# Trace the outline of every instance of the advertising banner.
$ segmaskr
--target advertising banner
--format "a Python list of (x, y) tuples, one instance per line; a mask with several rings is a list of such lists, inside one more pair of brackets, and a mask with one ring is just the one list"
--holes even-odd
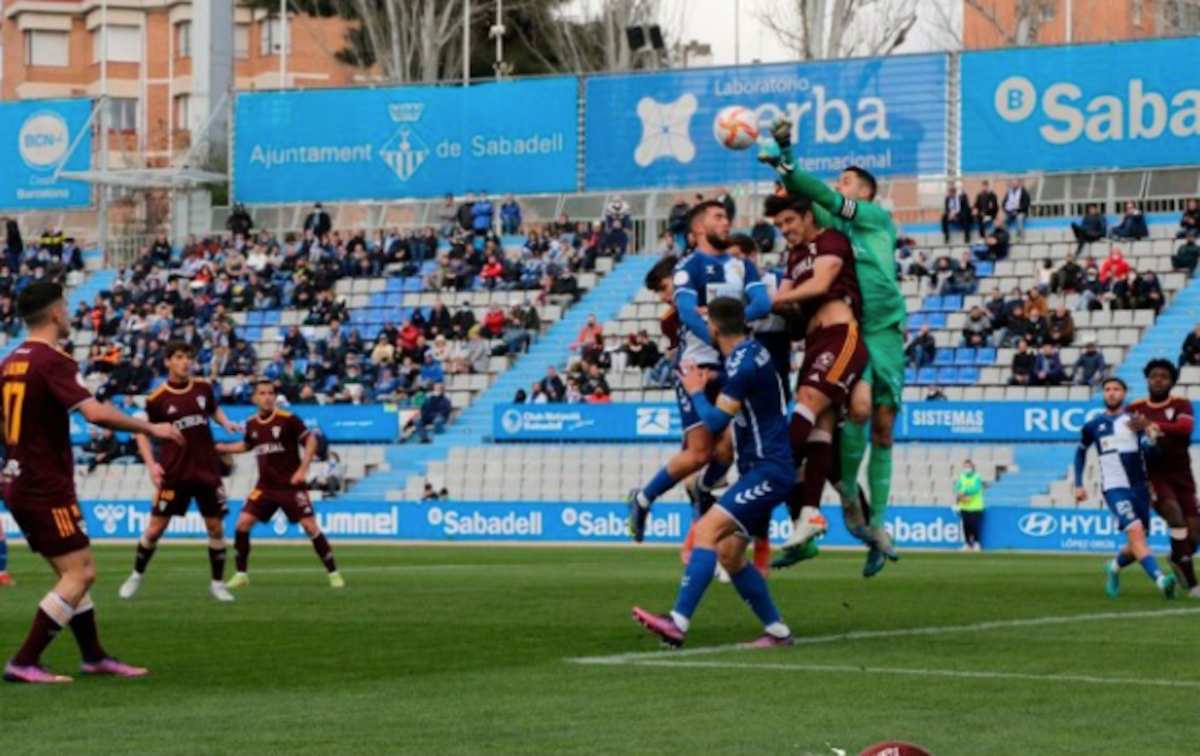
[(717, 113), (728, 106), (742, 106), (751, 110), (761, 132), (782, 115), (792, 120), (799, 168), (823, 176), (834, 176), (850, 165), (860, 165), (879, 175), (941, 175), (946, 172), (947, 56), (939, 54), (853, 60), (698, 69), (660, 73), (591, 76), (586, 79), (586, 189), (591, 190), (662, 186), (684, 186), (770, 179), (770, 171), (755, 161), (753, 149), (739, 152), (726, 149), (713, 134)]
[(426, 197), (487, 191), (493, 194), (571, 191), (576, 188), (578, 124), (578, 84), (576, 78), (562, 77), (457, 87), (413, 86), (370, 89), (329, 89), (241, 94), (237, 95), (234, 152), (234, 195), (237, 202), (274, 203)]
[[(443, 542), (459, 541), (629, 543), (626, 527), (627, 506), (623, 503), (483, 502), (434, 502), (393, 502), (315, 503), (316, 517), (323, 530), (334, 540), (397, 540)], [(992, 507), (985, 511), (982, 527), (982, 543), (985, 550), (1026, 550), (1071, 553), (1114, 553), (1125, 538), (1108, 512), (1100, 509), (1036, 509), (1024, 507)], [(921, 506), (893, 506), (888, 511), (886, 526), (899, 548), (958, 549), (963, 543), (959, 517), (949, 507)], [(149, 522), (149, 501), (92, 501), (81, 504), (90, 537), (97, 540), (138, 538)], [(654, 507), (648, 525), (646, 540), (653, 543), (682, 543), (692, 520), (692, 509), (687, 505), (660, 503)], [(254, 536), (300, 540), (307, 537), (298, 525), (289, 524), (280, 512), (268, 523), (255, 526)], [(825, 507), (830, 528), (821, 545), (846, 547), (860, 545), (845, 529), (838, 507)], [(166, 538), (207, 539), (204, 521), (194, 510), (185, 518), (174, 520)], [(775, 513), (768, 532), (773, 543), (780, 544), (790, 535), (791, 525), (782, 506)], [(1156, 517), (1152, 521), (1150, 546), (1161, 551), (1168, 547), (1166, 524)], [(0, 509), (0, 519), (11, 538), (20, 536), (11, 514)], [(231, 501), (225, 529), (232, 532), (241, 503)]]
[[(908, 441), (1077, 441), (1083, 424), (1102, 409), (1101, 405), (1084, 402), (918, 402), (903, 405), (895, 426), (897, 439)], [(677, 405), (661, 404), (540, 404), (498, 405), (494, 407), (493, 437), (495, 441), (553, 441), (562, 442), (593, 441), (677, 441), (681, 439), (681, 426)]]
[(962, 119), (962, 168), (964, 172), (1095, 169), (1188, 164), (1200, 143), (1200, 86), (1191, 63), (1200, 55), (1200, 38), (1183, 37), (1139, 42), (966, 52), (961, 55)]
[(85, 128), (91, 112), (92, 102), (86, 98), (5, 102), (0, 105), (0, 173), (4, 178), (0, 185), (0, 209), (52, 209), (86, 207), (91, 204), (91, 188), (85, 181), (54, 180), (54, 175), (67, 156), (73, 143), (79, 138), (78, 146), (63, 166), (63, 170), (86, 171), (91, 167), (92, 137), (90, 128)]

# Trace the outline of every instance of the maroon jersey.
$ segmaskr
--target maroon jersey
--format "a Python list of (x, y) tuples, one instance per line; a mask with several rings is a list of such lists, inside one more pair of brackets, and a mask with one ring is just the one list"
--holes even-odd
[(806, 331), (808, 323), (824, 304), (831, 301), (842, 301), (849, 305), (857, 319), (861, 321), (862, 300), (855, 269), (854, 253), (849, 238), (835, 229), (824, 229), (814, 241), (793, 247), (789, 251), (785, 276), (793, 283), (793, 287), (799, 286), (812, 278), (817, 259), (824, 256), (832, 256), (841, 260), (842, 266), (826, 294), (800, 303), (800, 322), (795, 324), (800, 334)]
[(309, 432), (300, 418), (288, 412), (277, 410), (266, 419), (256, 414), (246, 424), (244, 440), (248, 450), (253, 452), (257, 459), (259, 478), (255, 488), (268, 493), (304, 491), (306, 484), (296, 486), (289, 481), (301, 464), (301, 442)]
[(1192, 405), (1188, 399), (1180, 397), (1169, 397), (1165, 402), (1156, 405), (1148, 399), (1140, 399), (1130, 404), (1128, 411), (1145, 417), (1158, 426), (1163, 432), (1156, 444), (1157, 451), (1146, 454), (1147, 469), (1151, 477), (1162, 475), (1191, 475), (1189, 449), (1194, 420)]
[(169, 488), (182, 483), (193, 483), (215, 487), (221, 486), (219, 462), (209, 421), (217, 410), (217, 401), (210, 382), (194, 379), (183, 385), (163, 384), (148, 397), (145, 409), (151, 423), (172, 423), (182, 434), (186, 442), (185, 448), (168, 441), (159, 442), (156, 457), (164, 472), (164, 487)]
[(3, 402), (4, 434), (8, 460), (4, 473), (8, 481), (6, 499), (10, 506), (64, 507), (75, 503), (74, 464), (70, 440), (69, 412), (92, 397), (79, 373), (77, 363), (68, 355), (49, 343), (30, 339), (26, 341), (0, 363), (0, 396)]

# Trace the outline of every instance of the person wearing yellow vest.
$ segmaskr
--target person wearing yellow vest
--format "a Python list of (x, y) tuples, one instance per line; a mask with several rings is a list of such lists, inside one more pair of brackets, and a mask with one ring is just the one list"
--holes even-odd
[(964, 467), (955, 484), (957, 502), (956, 509), (962, 518), (964, 536), (963, 550), (981, 551), (980, 530), (984, 507), (983, 491), (984, 485), (971, 460), (964, 460)]

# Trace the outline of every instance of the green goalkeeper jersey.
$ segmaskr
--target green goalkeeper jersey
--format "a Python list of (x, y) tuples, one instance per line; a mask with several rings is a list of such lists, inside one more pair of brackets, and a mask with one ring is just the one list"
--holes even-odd
[(847, 235), (855, 251), (857, 277), (863, 300), (863, 329), (865, 333), (883, 330), (903, 323), (906, 316), (906, 302), (900, 290), (895, 272), (894, 253), (897, 235), (891, 214), (874, 202), (852, 200), (844, 197), (818, 178), (796, 168), (789, 149), (785, 150), (779, 169), (784, 186), (792, 193), (812, 200), (814, 216), (819, 226), (836, 229)]

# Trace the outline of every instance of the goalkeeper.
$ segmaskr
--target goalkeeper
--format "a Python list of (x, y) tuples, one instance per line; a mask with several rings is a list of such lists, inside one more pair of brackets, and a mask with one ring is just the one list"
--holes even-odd
[[(839, 230), (850, 238), (855, 253), (856, 271), (863, 299), (863, 336), (869, 355), (869, 364), (855, 394), (871, 391), (871, 450), (868, 464), (869, 506), (864, 507), (857, 480), (868, 444), (866, 424), (847, 419), (840, 433), (840, 481), (838, 487), (848, 530), (870, 547), (862, 575), (869, 578), (884, 568), (887, 559), (899, 559), (883, 524), (891, 489), (893, 428), (901, 401), (905, 370), (904, 335), (906, 304), (896, 279), (894, 257), (896, 231), (890, 213), (874, 202), (878, 185), (871, 173), (855, 165), (843, 170), (832, 189), (815, 176), (797, 169), (791, 145), (792, 122), (780, 118), (771, 125), (771, 139), (763, 140), (759, 160), (775, 167), (789, 193), (809, 198), (818, 225)], [(802, 527), (794, 528), (794, 546), (801, 547), (824, 531), (802, 526), (805, 519), (801, 515)]]

